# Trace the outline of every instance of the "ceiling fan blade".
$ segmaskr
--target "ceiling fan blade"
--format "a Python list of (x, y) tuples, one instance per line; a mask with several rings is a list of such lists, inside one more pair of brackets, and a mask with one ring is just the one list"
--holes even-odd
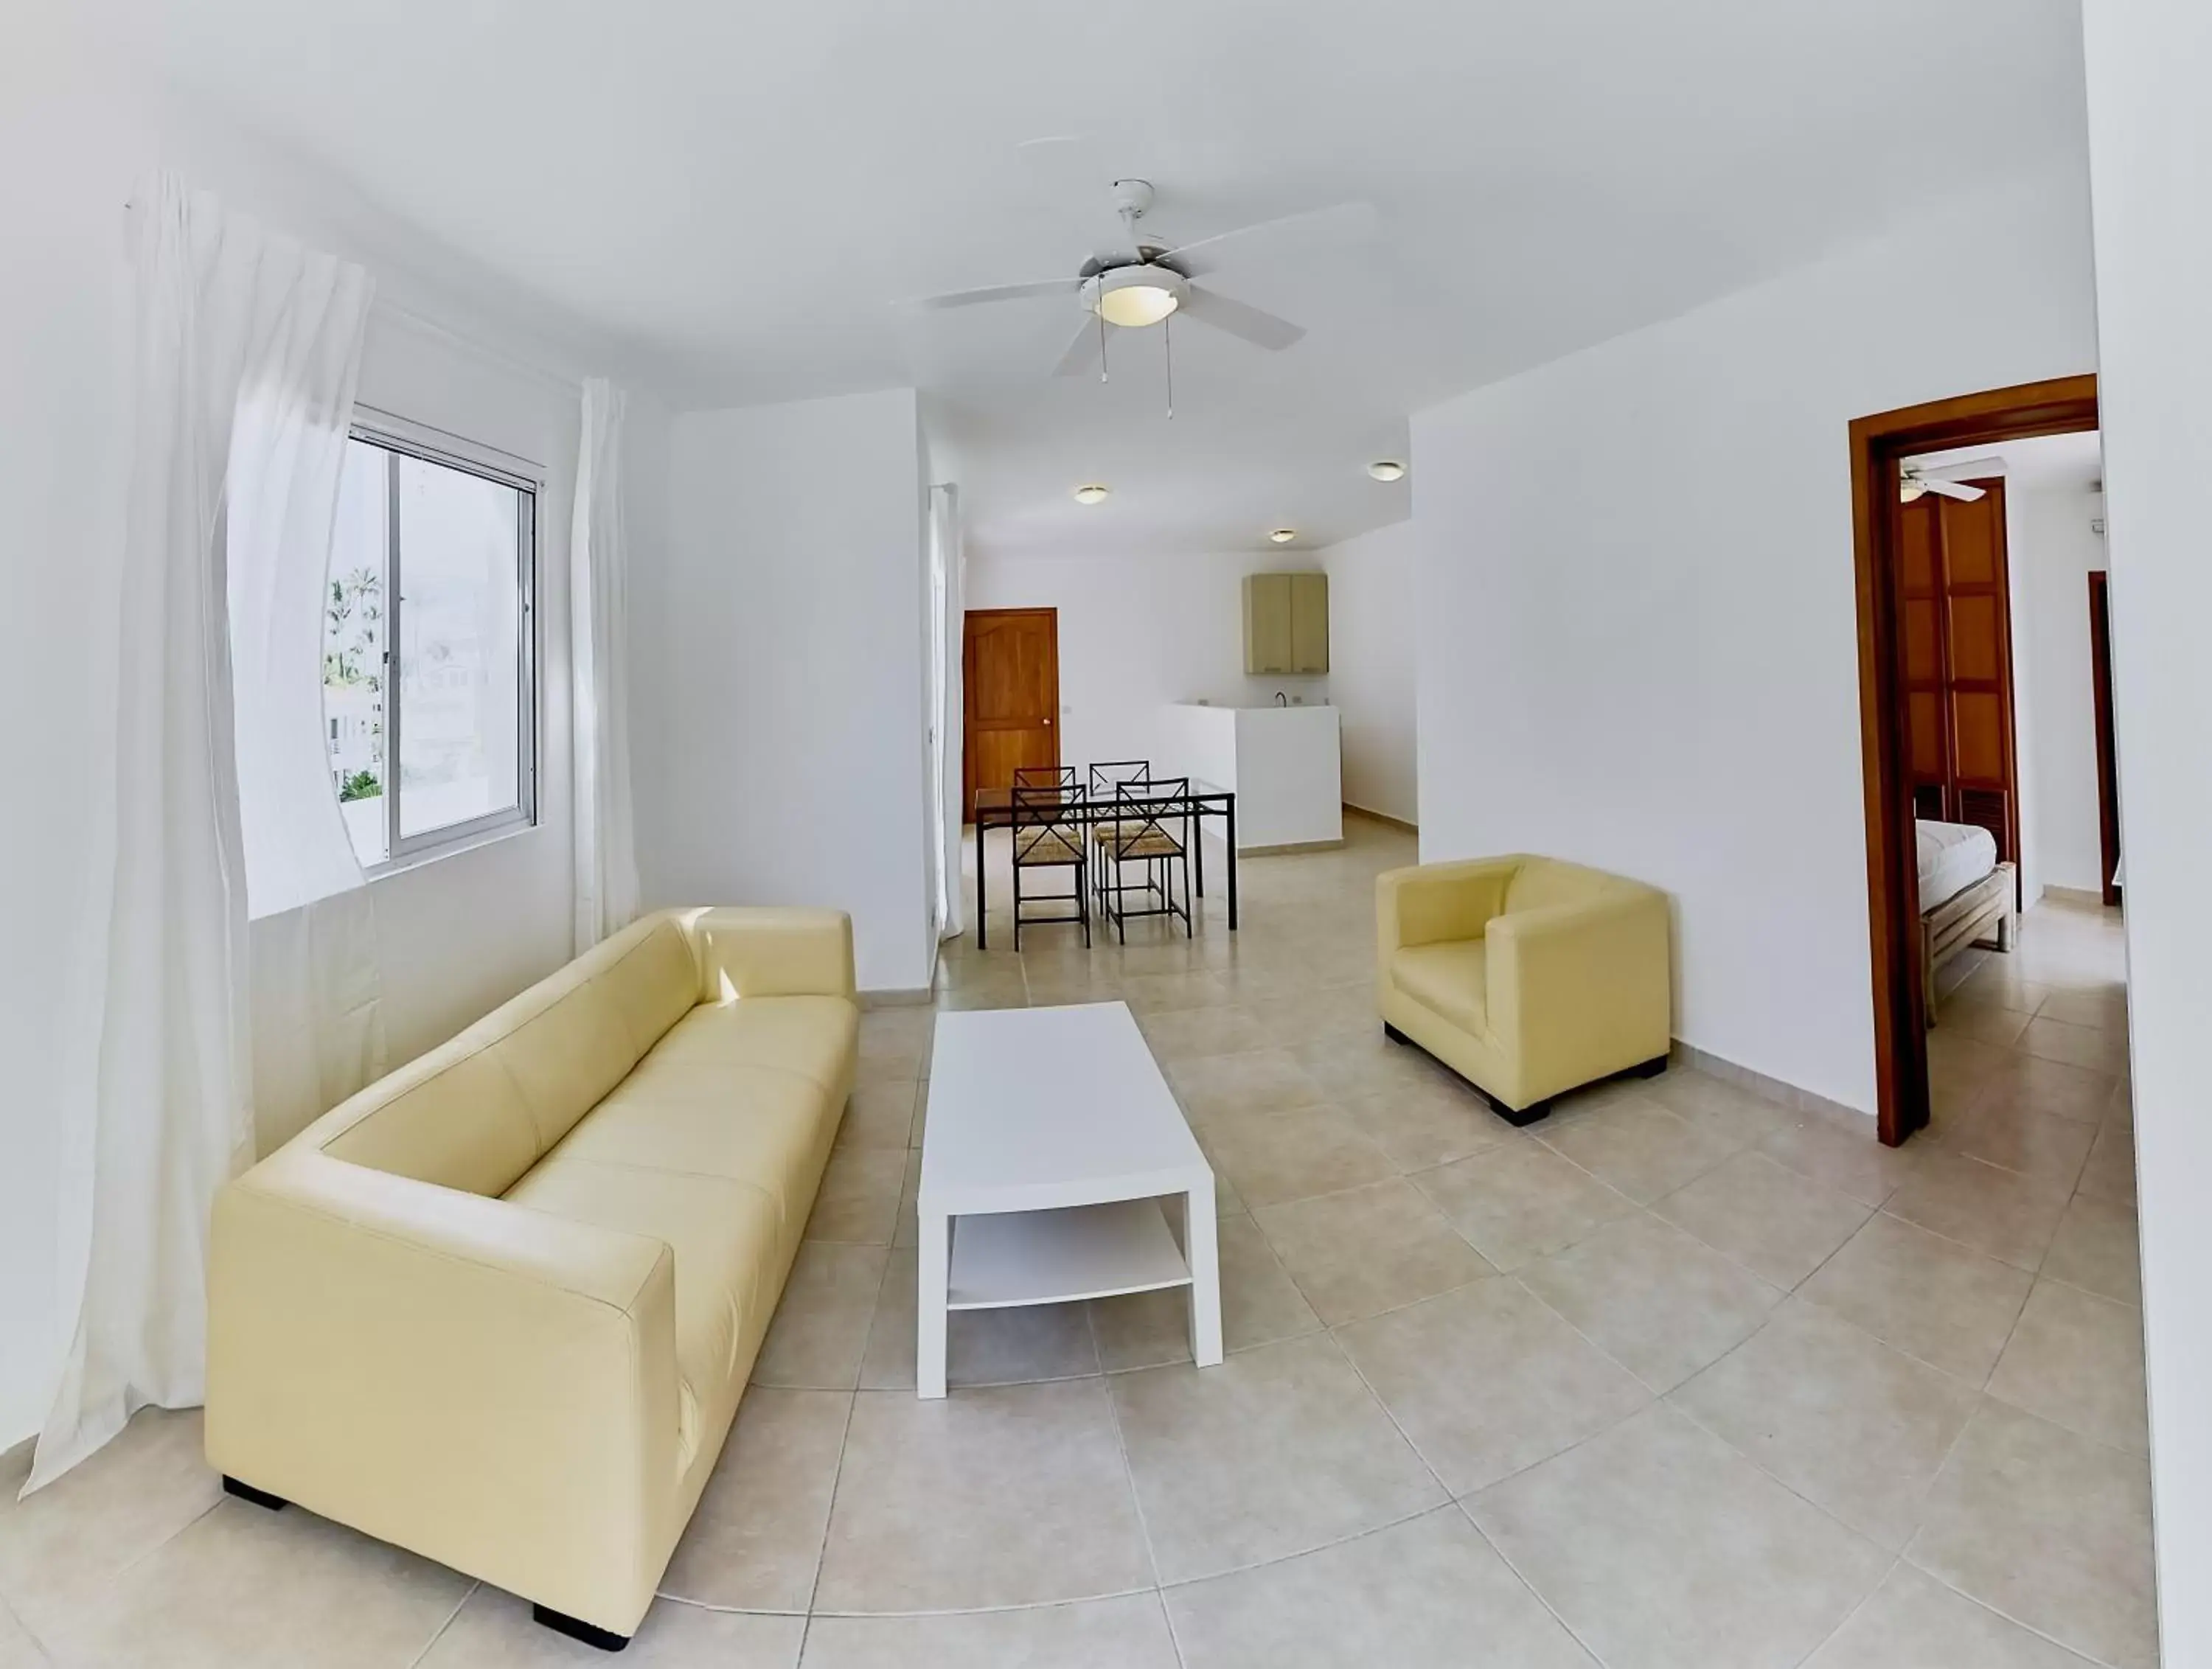
[(1066, 278), (1026, 283), (994, 286), (944, 294), (915, 300), (910, 305), (922, 310), (937, 311), (987, 303), (1048, 296), (1073, 294), (1080, 286), (1079, 279)]
[(1053, 374), (1057, 378), (1084, 374), (1097, 363), (1101, 352), (1099, 321), (1095, 316), (1086, 313), (1068, 348), (1057, 363)]
[(1196, 285), (1187, 287), (1178, 311), (1266, 349), (1276, 352), (1291, 347), (1305, 335), (1304, 329), (1264, 310)]
[(1944, 465), (1930, 469), (1919, 469), (1915, 471), (1923, 479), (1929, 482), (1971, 480), (2004, 476), (2007, 472), (2007, 463), (2002, 456), (1990, 456)]
[(1936, 478), (1923, 478), (1921, 483), (1928, 492), (1961, 501), (1975, 501), (1986, 496), (1986, 489)]
[(1380, 226), (1380, 215), (1373, 205), (1364, 202), (1350, 202), (1257, 223), (1183, 245), (1169, 252), (1169, 259), (1192, 276), (1206, 276), (1229, 264), (1274, 258), (1320, 246), (1372, 240)]

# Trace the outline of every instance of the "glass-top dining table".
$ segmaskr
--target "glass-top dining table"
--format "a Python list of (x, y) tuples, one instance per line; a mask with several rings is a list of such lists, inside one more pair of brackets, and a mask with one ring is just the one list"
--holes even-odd
[[(1054, 816), (1087, 825), (1115, 822), (1134, 814), (1164, 822), (1188, 819), (1192, 825), (1191, 879), (1197, 895), (1206, 894), (1203, 834), (1204, 819), (1216, 816), (1223, 821), (1226, 855), (1227, 924), (1231, 932), (1238, 928), (1238, 903), (1235, 792), (1193, 776), (1148, 793), (1149, 784), (1104, 784), (1097, 792), (1078, 786), (1060, 787)], [(988, 948), (987, 834), (991, 829), (1012, 828), (1012, 791), (1010, 787), (979, 788), (975, 796), (973, 821), (976, 830), (976, 943), (979, 949)]]

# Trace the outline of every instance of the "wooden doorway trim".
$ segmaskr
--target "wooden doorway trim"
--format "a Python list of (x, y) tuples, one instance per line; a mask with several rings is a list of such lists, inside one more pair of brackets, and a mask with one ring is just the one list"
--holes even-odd
[(978, 675), (978, 628), (1000, 623), (1028, 622), (1039, 628), (1043, 649), (1034, 724), (1019, 728), (1043, 738), (1038, 756), (1029, 762), (1057, 766), (1060, 761), (1057, 609), (1051, 607), (969, 609), (963, 614), (962, 654), (963, 682), (963, 822), (974, 821), (975, 794), (980, 788), (1004, 785), (985, 782), (983, 766), (988, 750), (977, 743), (979, 724), (990, 727), (977, 708), (981, 682)]
[(2114, 877), (2121, 859), (2117, 786), (2116, 736), (2113, 716), (2107, 571), (2093, 569), (2088, 574), (2094, 707), (2098, 786), (2100, 861), (2100, 892), (2104, 905), (2113, 907), (2122, 903), (2122, 887)]
[(1862, 417), (1850, 424), (1863, 773), (1879, 1132), (1883, 1144), (1895, 1147), (1929, 1121), (1929, 1102), (1915, 838), (1905, 769), (1902, 702), (1899, 700), (1899, 634), (1895, 517), (1901, 459), (1919, 453), (2095, 429), (2099, 424), (2096, 378), (2084, 375), (1978, 393)]

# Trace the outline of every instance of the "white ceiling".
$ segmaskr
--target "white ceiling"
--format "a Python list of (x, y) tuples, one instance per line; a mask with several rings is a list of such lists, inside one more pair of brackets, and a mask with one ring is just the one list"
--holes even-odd
[(2078, 491), (2085, 495), (2102, 479), (2101, 437), (2097, 430), (2007, 442), (2002, 445), (1961, 448), (1925, 454), (1908, 460), (1930, 469), (1996, 457), (2004, 460), (2006, 485), (2012, 491)]
[[(1287, 521), (1319, 543), (1404, 514), (1409, 490), (1370, 482), (1364, 464), (1403, 448), (1407, 413), (1455, 391), (1684, 309), (1959, 191), (2078, 156), (2082, 148), (2077, 0), (392, 0), (346, 8), (270, 0), (75, 0), (135, 55), (447, 247), (639, 349), (680, 404), (751, 403), (916, 382), (960, 463), (977, 543), (1055, 551), (1238, 547)], [(1382, 209), (1380, 243), (1297, 270), (1226, 270), (1212, 282), (1311, 327), (1279, 356), (1189, 327), (1176, 336), (1176, 416), (1165, 420), (1156, 331), (1119, 339), (1110, 386), (1045, 378), (1072, 326), (1072, 304), (1036, 300), (916, 321), (902, 298), (1069, 272), (1089, 250), (1112, 174), (1147, 176), (1160, 190), (1149, 224), (1180, 239), (1353, 197)], [(1066, 489), (1095, 476), (1116, 490), (1097, 512), (1073, 506)]]

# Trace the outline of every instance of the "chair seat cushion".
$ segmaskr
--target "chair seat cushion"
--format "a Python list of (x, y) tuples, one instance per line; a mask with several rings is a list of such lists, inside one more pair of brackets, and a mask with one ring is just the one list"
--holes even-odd
[(802, 996), (772, 997), (758, 996), (699, 1005), (678, 1023), (646, 1056), (619, 1089), (637, 1087), (646, 1073), (675, 1065), (769, 1067), (794, 1073), (827, 1089), (842, 1092), (848, 1063), (856, 1054), (859, 1024), (856, 1004), (843, 998)]
[(673, 1256), (678, 1373), (693, 1404), (713, 1417), (734, 1402), (743, 1381), (738, 1355), (741, 1341), (759, 1336), (756, 1308), (775, 1302), (776, 1293), (759, 1290), (778, 1267), (778, 1207), (763, 1190), (727, 1178), (603, 1162), (562, 1151), (548, 1157), (520, 1180), (506, 1197), (509, 1202), (559, 1217), (658, 1239), (670, 1247)]
[(1445, 942), (1400, 949), (1393, 956), (1389, 970), (1394, 982), (1407, 995), (1464, 1030), (1487, 1034), (1486, 945), (1483, 939)]

